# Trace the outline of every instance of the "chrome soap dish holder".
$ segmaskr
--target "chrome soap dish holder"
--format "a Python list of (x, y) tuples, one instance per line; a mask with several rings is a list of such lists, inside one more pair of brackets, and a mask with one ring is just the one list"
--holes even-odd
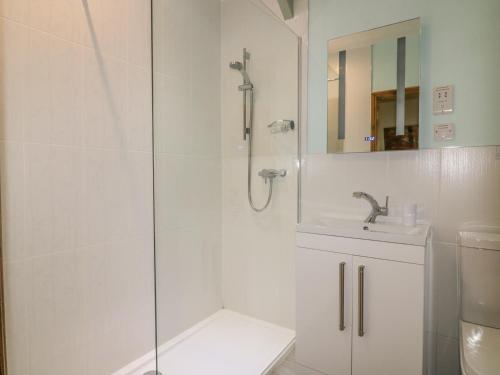
[(277, 120), (268, 125), (268, 127), (273, 134), (278, 133), (285, 133), (291, 130), (295, 130), (295, 124), (293, 120)]

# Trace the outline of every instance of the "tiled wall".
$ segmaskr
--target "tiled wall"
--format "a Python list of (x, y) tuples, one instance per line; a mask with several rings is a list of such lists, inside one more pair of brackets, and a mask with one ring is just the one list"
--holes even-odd
[(150, 48), (150, 1), (134, 0), (0, 0), (0, 123), (2, 216), (6, 303), (7, 345), (9, 374), (107, 374), (152, 349), (154, 345), (153, 261)]
[[(223, 294), (225, 307), (287, 327), (294, 327), (294, 237), (297, 202), (297, 130), (287, 133), (272, 134), (266, 126), (275, 120), (286, 119), (297, 121), (298, 40), (296, 36), (275, 18), (260, 4), (246, 0), (227, 0), (222, 3), (222, 109), (223, 195)], [(255, 87), (255, 103), (253, 177), (253, 197), (257, 206), (262, 206), (267, 197), (268, 187), (256, 173), (263, 168), (288, 169), (288, 176), (275, 180), (272, 202), (264, 212), (256, 213), (252, 211), (247, 200), (247, 142), (242, 140), (242, 95), (237, 88), (242, 82), (241, 74), (228, 68), (229, 61), (241, 59), (244, 46), (251, 54), (248, 70)]]
[(437, 351), (436, 360), (437, 374), (458, 374), (458, 321), (456, 239), (457, 231), (465, 225), (484, 224), (500, 227), (500, 166), (499, 147), (486, 147), (456, 148), (414, 151), (386, 152), (371, 154), (319, 155), (307, 155), (304, 160), (302, 202), (303, 220), (307, 221), (328, 214), (364, 216), (369, 210), (365, 202), (352, 198), (352, 191), (366, 191), (382, 202), (387, 194), (390, 198), (390, 216), (400, 217), (402, 204), (406, 202), (418, 203), (418, 217), (432, 224), (434, 234), (433, 255), (433, 293), (434, 315), (433, 328), (436, 335)]
[(220, 23), (221, 4), (219, 0), (153, 0), (154, 53), (155, 185), (158, 320), (158, 340), (161, 344), (222, 308), (221, 275), (222, 190), (221, 133)]

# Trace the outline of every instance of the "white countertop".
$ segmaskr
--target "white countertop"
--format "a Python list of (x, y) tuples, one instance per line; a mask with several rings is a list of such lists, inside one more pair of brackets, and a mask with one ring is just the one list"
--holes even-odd
[(430, 232), (430, 226), (427, 224), (418, 224), (414, 227), (407, 227), (398, 223), (390, 222), (379, 222), (375, 224), (369, 224), (365, 223), (361, 220), (334, 218), (329, 217), (307, 222), (302, 222), (297, 225), (297, 232), (361, 239), (376, 241), (422, 246), (426, 246), (427, 239)]

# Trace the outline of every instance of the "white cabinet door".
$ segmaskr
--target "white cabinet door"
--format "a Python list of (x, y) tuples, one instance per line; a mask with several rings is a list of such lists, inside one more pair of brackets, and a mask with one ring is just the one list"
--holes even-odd
[[(353, 316), (354, 320), (352, 354), (352, 375), (422, 375), (423, 347), (424, 266), (398, 262), (359, 257), (353, 256)], [(360, 267), (364, 267), (364, 282), (361, 284), (359, 280)], [(363, 317), (359, 316), (361, 301), (363, 305)], [(358, 332), (363, 321), (363, 336)], [(360, 285), (364, 286), (364, 292), (360, 291)]]
[[(297, 272), (297, 319), (296, 328), (297, 332), (296, 345), (296, 358), (299, 363), (328, 375), (351, 375), (351, 369), (352, 296), (352, 256), (302, 248), (297, 248), (296, 262)], [(341, 311), (341, 266), (344, 270), (344, 309)], [(344, 317), (344, 329), (340, 328), (342, 312)]]

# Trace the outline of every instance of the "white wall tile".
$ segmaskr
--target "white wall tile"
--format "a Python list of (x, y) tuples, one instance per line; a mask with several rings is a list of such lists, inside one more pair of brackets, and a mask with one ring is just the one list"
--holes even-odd
[(83, 154), (79, 148), (75, 148), (62, 146), (52, 146), (50, 158), (51, 158), (50, 177), (52, 179), (51, 200), (53, 205), (52, 212), (52, 251), (56, 252), (71, 249), (76, 249), (84, 244), (84, 234), (83, 230), (84, 218), (83, 214), (84, 194), (84, 164)]
[[(181, 277), (180, 261), (182, 254), (182, 235), (181, 229), (171, 229), (166, 228), (157, 232), (155, 240), (157, 252), (156, 257), (157, 271), (156, 287), (158, 292), (157, 307), (158, 314), (157, 327), (158, 340), (162, 343), (167, 341), (190, 326), (190, 323), (184, 319), (185, 308), (183, 303), (179, 303), (182, 299), (186, 291), (182, 288)], [(176, 302), (172, 307), (172, 301)]]
[(29, 314), (31, 302), (31, 261), (24, 261), (22, 262), (7, 262), (3, 264), (4, 270), (5, 322), (6, 326), (7, 345), (8, 355), (8, 372), (14, 374), (29, 374), (29, 344), (30, 340), (29, 321)]
[(85, 212), (86, 244), (96, 244), (120, 238), (127, 235), (131, 215), (129, 198), (130, 190), (126, 173), (127, 163), (127, 153), (122, 151), (105, 149), (89, 149), (85, 155), (85, 176), (86, 188), (84, 202)]
[(29, 0), (29, 25), (33, 28), (39, 31), (50, 32), (51, 14), (51, 9), (52, 1), (48, 0)]
[(63, 374), (68, 371), (77, 374), (85, 374), (85, 358), (80, 354), (84, 345), (83, 318), (83, 311), (80, 306), (81, 288), (78, 278), (76, 256), (75, 252), (66, 252), (51, 256), (44, 256), (36, 258), (32, 261), (32, 276), (30, 321), (30, 373), (53, 374)]
[(153, 193), (153, 158), (152, 153), (140, 152), (127, 152), (128, 165), (126, 176), (126, 183), (129, 187), (129, 191), (130, 219), (128, 233), (129, 236), (145, 236), (152, 237), (153, 233), (153, 206), (154, 202)]
[[(154, 26), (155, 34), (153, 35), (154, 49), (154, 67), (155, 73), (161, 73), (171, 77), (182, 78), (186, 80), (190, 79), (191, 55), (192, 49), (198, 46), (195, 40), (196, 35), (195, 26), (192, 22), (195, 1), (202, 2), (197, 0), (187, 0), (183, 1), (173, 0), (160, 0), (154, 2)], [(196, 29), (196, 31), (207, 32), (204, 30)]]
[(221, 160), (217, 158), (213, 159), (209, 158), (195, 157), (190, 160), (188, 172), (192, 178), (191, 187), (188, 191), (190, 192), (191, 205), (189, 222), (196, 227), (205, 228), (211, 228), (215, 221), (219, 229), (221, 221), (221, 210), (222, 206), (221, 189), (221, 181), (222, 177), (221, 164)]
[(63, 39), (78, 43), (82, 43), (84, 35), (85, 17), (84, 6), (85, 2), (80, 0), (52, 0), (50, 3), (45, 5), (50, 7), (50, 14), (49, 31), (50, 33)]
[(177, 156), (166, 154), (158, 154), (155, 161), (156, 185), (155, 190), (160, 193), (155, 196), (155, 212), (157, 216), (158, 232), (163, 228), (209, 228), (214, 222), (220, 225), (221, 216), (221, 179), (220, 160), (186, 156)]
[(224, 158), (223, 161), (223, 208), (224, 211), (232, 209), (241, 208), (245, 207), (248, 203), (247, 191), (243, 188), (247, 185), (247, 160), (245, 156), (238, 157)]
[(27, 84), (27, 93), (26, 98), (27, 105), (26, 109), (27, 117), (24, 132), (24, 137), (26, 142), (49, 143), (51, 139), (52, 113), (50, 90), (51, 81), (50, 70), (50, 52), (50, 45), (51, 39), (49, 35), (34, 30), (30, 30), (29, 61), (36, 61), (37, 63), (28, 65)]
[(29, 0), (0, 0), (0, 15), (20, 23), (27, 24), (29, 12)]
[(221, 308), (222, 304), (220, 289), (220, 231), (201, 228), (193, 229), (169, 229), (158, 232), (157, 243), (157, 270), (162, 270), (157, 274), (158, 308), (159, 313), (158, 326), (158, 332), (161, 343), (165, 341), (202, 320)]
[(12, 140), (21, 141), (23, 137), (23, 131), (25, 119), (26, 92), (29, 43), (29, 29), (21, 25), (6, 19), (0, 18), (0, 84), (2, 88), (0, 91), (0, 103), (2, 114), (0, 121), (0, 137), (4, 140)]
[(190, 98), (190, 86), (186, 84), (186, 80), (178, 78), (172, 78), (162, 74), (155, 73), (154, 98), (155, 152), (162, 152), (187, 155), (192, 154), (193, 134), (192, 110)]
[(127, 149), (139, 151), (152, 151), (152, 101), (151, 74), (149, 70), (134, 66), (129, 64), (127, 68), (128, 89), (127, 94), (127, 113), (126, 118), (127, 140), (126, 138)]
[(3, 256), (6, 261), (26, 260), (29, 256), (24, 243), (24, 207), (25, 203), (24, 198), (24, 152), (22, 143), (12, 142), (0, 142), (0, 156), (1, 166), (0, 171), (2, 218), (2, 244)]
[(189, 219), (191, 210), (190, 189), (192, 188), (194, 179), (189, 173), (189, 158), (182, 156), (176, 156), (165, 154), (157, 154), (155, 157), (155, 192), (162, 192), (155, 195), (155, 207), (156, 223), (162, 227), (156, 229), (161, 232), (161, 228), (182, 228), (189, 227), (190, 223)]
[(110, 280), (112, 276), (112, 271), (118, 268), (113, 259), (113, 247), (117, 244), (113, 242), (109, 242), (104, 244), (95, 245), (80, 249), (77, 253), (78, 265), (78, 275), (81, 285), (82, 291), (80, 297), (82, 301), (82, 309), (84, 313), (84, 321), (83, 325), (89, 344), (93, 344), (99, 332), (104, 332), (109, 330), (111, 326), (111, 306), (112, 302), (110, 292)]
[(221, 97), (220, 93), (221, 81), (220, 69), (221, 61), (220, 5), (216, 0), (196, 1), (197, 12), (193, 12), (193, 25), (196, 25), (196, 30), (204, 30), (195, 35), (196, 41), (191, 51), (190, 74), (190, 92), (191, 108), (196, 108), (191, 115), (193, 131), (193, 154), (211, 157), (220, 156), (221, 152)]
[[(124, 331), (129, 332), (129, 340), (136, 339), (142, 345), (135, 345), (134, 351), (140, 351), (135, 354), (144, 354), (144, 348), (152, 348), (154, 345), (154, 331), (155, 323), (153, 318), (154, 314), (154, 255), (152, 251), (153, 245), (153, 238), (149, 235), (144, 235), (130, 238), (121, 242), (117, 249), (118, 255), (123, 261), (123, 267), (114, 267), (120, 272), (120, 276), (115, 284), (125, 295), (122, 303), (123, 311), (121, 324)], [(145, 332), (139, 335), (134, 327)]]
[[(390, 196), (390, 216), (401, 217), (402, 213), (402, 208), (405, 203), (416, 203), (418, 208), (418, 214), (419, 219), (425, 219), (432, 222), (437, 218), (439, 202), (441, 161), (441, 154), (440, 150), (423, 150), (419, 151), (414, 151), (394, 152), (388, 153), (387, 178), (387, 195)], [(398, 183), (391, 183), (396, 180)]]
[(25, 217), (25, 239), (26, 251), (33, 256), (51, 253), (73, 249), (83, 244), (83, 156), (80, 150), (62, 146), (55, 146), (36, 144), (25, 144), (26, 166)]
[(89, 337), (87, 368), (89, 374), (93, 373), (98, 374), (110, 374), (126, 365), (122, 356), (124, 342), (117, 342), (120, 338), (120, 332), (121, 326), (116, 322), (112, 322), (108, 328)]
[[(106, 55), (125, 60), (127, 59), (128, 30), (129, 12), (129, 1), (101, 0), (88, 0), (83, 3), (85, 16), (84, 29), (85, 27), (84, 38), (84, 44), (89, 47), (96, 50), (98, 54)], [(135, 20), (135, 17), (130, 19)]]
[(30, 64), (28, 71), (27, 119), (24, 131), (24, 137), (26, 142), (50, 143), (64, 145), (81, 145), (82, 139), (83, 59), (83, 48), (79, 46), (31, 29), (30, 36), (30, 46), (29, 55), (30, 61), (37, 61), (37, 64)]
[(83, 55), (84, 51), (82, 47), (57, 38), (51, 38), (50, 43), (50, 81), (48, 86), (50, 90), (49, 96), (52, 119), (52, 123), (50, 135), (52, 143), (62, 145), (78, 146), (83, 144)]
[(470, 148), (442, 149), (442, 155), (441, 188), (438, 227), (438, 236), (441, 241), (455, 242), (457, 230), (466, 224), (486, 224), (500, 226), (500, 178), (500, 162), (496, 158), (496, 147), (472, 147)]
[(45, 255), (55, 251), (52, 247), (53, 211), (54, 204), (52, 190), (53, 185), (52, 180), (51, 145), (35, 144), (25, 144), (24, 148), (25, 156), (25, 211), (24, 215), (25, 225), (25, 245), (28, 253), (33, 256)]
[(28, 0), (29, 4), (29, 26), (37, 30), (56, 36), (65, 40), (77, 43), (82, 43), (84, 35), (84, 21), (85, 11), (84, 13), (85, 2), (77, 0)]
[(81, 249), (78, 254), (78, 273), (82, 288), (81, 298), (85, 319), (84, 328), (88, 351), (88, 373), (109, 373), (122, 367), (154, 348), (154, 294), (152, 238), (147, 236), (105, 243)]
[(127, 67), (125, 62), (103, 56), (97, 50), (85, 50), (84, 65), (84, 124), (85, 144), (89, 146), (102, 147), (125, 148), (126, 142), (126, 136), (122, 129), (125, 123), (127, 90)]
[(141, 67), (150, 70), (151, 66), (151, 1), (135, 0), (129, 0), (129, 14), (134, 15), (133, 22), (130, 17), (128, 25), (128, 61)]

